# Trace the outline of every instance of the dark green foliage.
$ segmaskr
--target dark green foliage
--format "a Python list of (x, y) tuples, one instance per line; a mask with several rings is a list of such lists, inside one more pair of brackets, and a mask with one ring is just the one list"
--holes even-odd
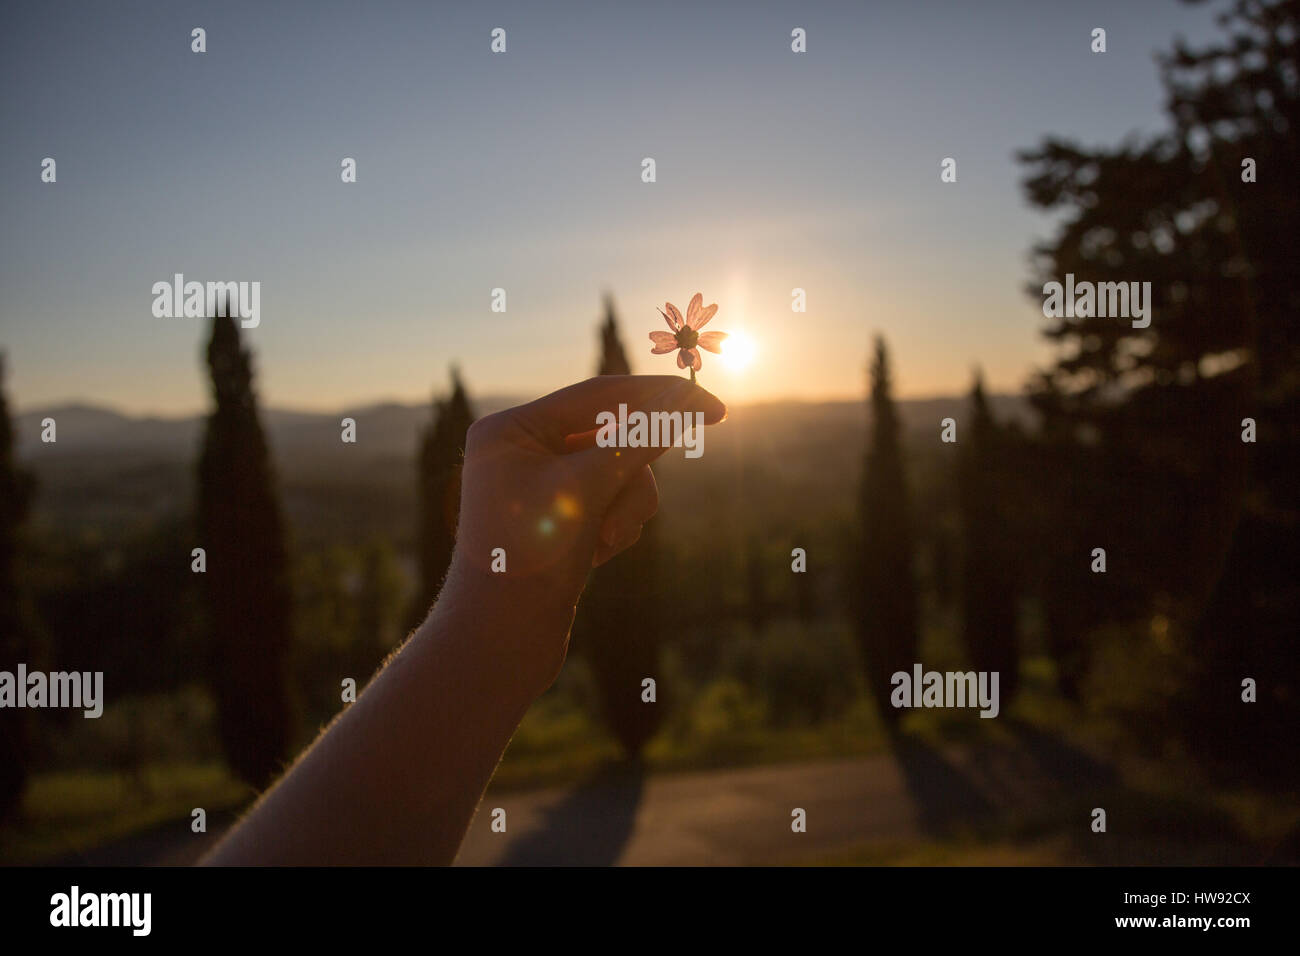
[(405, 608), (402, 602), (403, 582), (396, 555), (386, 539), (375, 538), (360, 550), (337, 546), (304, 554), (295, 564), (295, 595), (297, 600), (296, 635), (293, 669), (295, 688), (310, 726), (327, 723), (341, 708), (342, 679), (351, 677), (359, 693), (390, 651), (400, 642)]
[[(56, 555), (41, 556), (49, 568), (38, 594), (40, 621), (49, 630), (53, 667), (81, 671), (104, 671), (111, 690), (110, 702), (127, 695), (165, 692), (202, 678), (200, 630), (196, 625), (203, 576), (191, 573), (189, 554), (198, 544), (189, 518), (169, 513), (150, 523), (114, 535), (107, 551), (102, 542), (69, 544)], [(48, 720), (59, 721), (63, 714), (50, 712)], [(212, 568), (212, 551), (208, 550), (208, 568)]]
[[(4, 356), (0, 353), (0, 667), (12, 669), (15, 664), (26, 659), (28, 653), (17, 570), (19, 530), (28, 512), (33, 486), (29, 476), (19, 469), (14, 456), (14, 438), (4, 387)], [(26, 710), (7, 709), (0, 712), (0, 823), (15, 812), (20, 804), (27, 777), (29, 735)]]
[(891, 675), (899, 671), (909, 671), (918, 660), (917, 602), (913, 566), (913, 543), (903, 462), (901, 428), (891, 395), (891, 372), (884, 338), (877, 337), (871, 370), (871, 424), (860, 490), (860, 518), (862, 531), (858, 565), (861, 591), (855, 595), (855, 616), (867, 682), (888, 725), (896, 724), (901, 713), (890, 705)]
[(418, 521), (418, 578), (414, 602), (408, 615), (408, 627), (418, 626), (435, 600), (451, 560), (454, 547), (460, 500), (460, 481), (467, 433), (475, 418), (465, 389), (457, 370), (453, 368), (451, 374), (452, 393), (445, 399), (435, 399), (433, 419), (422, 438), (417, 465)]
[(962, 565), (962, 634), (972, 666), (978, 671), (999, 672), (999, 697), (1004, 708), (1015, 695), (1018, 683), (1015, 544), (1007, 541), (1013, 525), (1017, 469), (1013, 446), (1006, 433), (994, 420), (984, 396), (982, 382), (978, 374), (972, 390), (970, 414), (959, 437), (960, 460), (959, 477), (964, 550)]
[(756, 637), (761, 635), (770, 613), (772, 602), (768, 595), (767, 578), (767, 566), (761, 539), (753, 538), (747, 541), (745, 553), (746, 610), (750, 625)]
[[(1195, 52), (1180, 45), (1162, 62), (1172, 130), (1150, 142), (1094, 151), (1054, 139), (1021, 158), (1033, 168), (1025, 186), (1032, 202), (1044, 208), (1065, 207), (1068, 221), (1053, 242), (1039, 250), (1039, 279), (1150, 280), (1155, 307), (1151, 327), (1141, 331), (1118, 319), (1062, 319), (1046, 334), (1062, 346), (1060, 358), (1035, 389), (1058, 487), (1071, 486), (1053, 515), (1073, 553), (1069, 572), (1057, 556), (1047, 615), (1079, 632), (1103, 616), (1142, 622), (1169, 609), (1181, 658), (1193, 662), (1187, 678), (1160, 707), (1173, 706), (1195, 746), (1229, 756), (1247, 746), (1261, 754), (1260, 768), (1295, 770), (1296, 725), (1300, 725), (1300, 669), (1293, 641), (1300, 630), (1300, 535), (1295, 534), (1300, 507), (1300, 256), (1300, 194), (1293, 183), (1300, 153), (1300, 3), (1239, 0), (1223, 20), (1227, 38), (1219, 47)], [(1104, 613), (1086, 581), (1089, 548), (1107, 547)], [(1260, 703), (1242, 704), (1240, 681), (1247, 676), (1259, 681)], [(1243, 418), (1258, 422), (1257, 444), (1241, 442)], [(1242, 162), (1256, 162), (1257, 182), (1242, 182)], [(1054, 644), (1073, 648), (1078, 638), (1056, 636)]]
[[(603, 719), (628, 756), (635, 758), (660, 725), (667, 704), (662, 695), (654, 704), (642, 701), (642, 680), (655, 678), (658, 696), (663, 694), (664, 682), (658, 668), (662, 622), (660, 612), (664, 580), (659, 567), (656, 518), (645, 524), (639, 542), (592, 572), (576, 615), (573, 631), (573, 646), (587, 658), (594, 678)], [(598, 374), (630, 374), (630, 366), (619, 338), (613, 302), (606, 298), (606, 317), (600, 331), (602, 353)]]
[[(211, 686), (217, 703), (218, 732), (230, 766), (239, 776), (255, 786), (266, 785), (288, 755), (292, 737), (287, 667), (292, 640), (292, 600), (284, 527), (269, 454), (255, 400), (250, 355), (240, 344), (238, 328), (229, 316), (214, 316), (207, 357), (216, 407), (208, 419), (199, 462), (197, 503), (199, 543), (206, 551), (206, 573), (202, 576), (212, 640)], [(181, 552), (175, 559), (184, 563), (190, 556)]]

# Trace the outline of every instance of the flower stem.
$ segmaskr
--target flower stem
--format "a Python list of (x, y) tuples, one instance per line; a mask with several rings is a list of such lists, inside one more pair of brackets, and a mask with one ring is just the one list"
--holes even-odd
[(690, 382), (694, 384), (696, 381), (696, 377), (694, 368), (692, 367), (690, 370)]

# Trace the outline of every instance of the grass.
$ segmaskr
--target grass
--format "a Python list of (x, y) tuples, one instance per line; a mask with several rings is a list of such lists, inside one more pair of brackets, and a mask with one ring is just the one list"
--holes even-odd
[(134, 775), (111, 771), (81, 771), (36, 774), (28, 784), (20, 820), (0, 832), (0, 865), (42, 863), (98, 847), (171, 822), (188, 830), (192, 809), (202, 806), (209, 816), (239, 806), (252, 797), (249, 787), (232, 778), (220, 763), (152, 765)]

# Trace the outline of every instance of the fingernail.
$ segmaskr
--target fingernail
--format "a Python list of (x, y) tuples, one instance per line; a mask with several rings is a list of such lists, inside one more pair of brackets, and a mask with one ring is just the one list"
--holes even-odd
[(718, 398), (700, 385), (684, 380), (680, 391), (686, 411), (704, 413), (706, 424), (715, 424), (727, 419), (727, 406)]

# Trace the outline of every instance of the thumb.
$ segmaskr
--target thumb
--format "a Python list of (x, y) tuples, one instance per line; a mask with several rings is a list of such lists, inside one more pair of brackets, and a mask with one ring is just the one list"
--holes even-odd
[[(705, 389), (685, 379), (676, 379), (673, 384), (659, 393), (643, 397), (640, 401), (615, 401), (607, 411), (606, 426), (581, 436), (583, 464), (585, 470), (615, 493), (644, 468), (663, 454), (676, 439), (682, 439), (686, 430), (696, 430), (697, 424), (716, 424), (726, 419), (726, 405)], [(602, 446), (601, 442), (618, 426), (608, 424), (611, 418), (617, 419), (624, 410), (629, 421), (637, 412), (645, 416), (647, 440), (654, 439), (656, 444), (643, 447)], [(702, 441), (702, 435), (697, 433), (695, 441)]]

